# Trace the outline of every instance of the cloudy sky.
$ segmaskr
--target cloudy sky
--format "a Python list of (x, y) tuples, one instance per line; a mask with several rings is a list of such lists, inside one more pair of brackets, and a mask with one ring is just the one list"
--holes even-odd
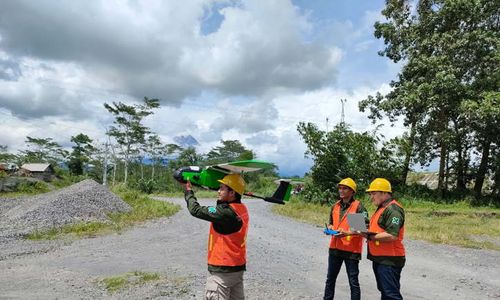
[[(164, 143), (171, 143), (176, 135), (191, 135), (199, 141), (198, 151), (203, 153), (220, 144), (220, 140), (237, 139), (256, 152), (258, 158), (276, 163), (282, 175), (303, 175), (312, 165), (311, 159), (304, 158), (305, 145), (296, 131), (298, 122), (314, 122), (324, 131), (341, 120), (341, 99), (346, 99), (345, 120), (356, 131), (374, 130), (366, 115), (358, 112), (358, 101), (378, 91), (388, 92), (390, 80), (395, 78), (399, 67), (376, 53), (383, 48), (383, 42), (373, 37), (373, 22), (382, 19), (383, 0), (296, 0), (195, 0), (177, 1), (159, 0), (99, 1), (1, 0), (0, 5), (0, 145), (7, 145), (12, 152), (23, 149), (26, 136), (43, 138), (50, 137), (62, 145), (70, 147), (70, 137), (83, 132), (100, 144), (106, 141), (104, 133), (114, 120), (102, 105), (116, 101), (136, 103), (145, 97), (161, 99), (161, 109), (146, 120), (146, 124), (159, 134)], [(387, 137), (396, 136), (404, 130), (400, 125), (383, 131)]]

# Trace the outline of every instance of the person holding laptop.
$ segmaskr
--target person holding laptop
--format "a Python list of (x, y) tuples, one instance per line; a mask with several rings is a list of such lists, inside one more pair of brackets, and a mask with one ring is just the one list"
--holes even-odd
[(351, 299), (361, 299), (361, 293), (358, 277), (359, 273), (359, 262), (361, 259), (361, 255), (363, 244), (363, 236), (359, 235), (351, 235), (346, 216), (351, 213), (364, 213), (368, 225), (369, 220), (367, 211), (360, 201), (354, 199), (354, 195), (357, 190), (357, 186), (354, 180), (350, 178), (345, 178), (338, 183), (339, 199), (332, 207), (330, 215), (328, 228), (341, 232), (337, 235), (332, 235), (329, 248), (328, 270), (323, 299), (330, 300), (334, 298), (336, 280), (343, 263), (345, 264), (351, 293)]
[(393, 199), (391, 184), (387, 179), (381, 178), (377, 178), (371, 182), (367, 191), (370, 195), (371, 201), (377, 208), (370, 220), (370, 224), (368, 229), (369, 233), (365, 234), (368, 241), (368, 253), (367, 258), (373, 262), (373, 267), (378, 289), (381, 293), (381, 299), (403, 299), (400, 290), (400, 278), (402, 269), (405, 264), (405, 249), (403, 244), (405, 213), (400, 203)]

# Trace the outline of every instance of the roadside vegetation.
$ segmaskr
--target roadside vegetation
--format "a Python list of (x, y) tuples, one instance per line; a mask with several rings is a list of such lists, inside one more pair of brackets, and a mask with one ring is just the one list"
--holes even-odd
[(25, 182), (21, 183), (17, 186), (16, 190), (17, 191), (0, 193), (0, 197), (11, 198), (29, 195), (34, 195), (48, 192), (51, 190), (50, 189), (47, 183), (40, 181), (37, 182)]
[[(434, 243), (453, 245), (471, 248), (496, 250), (500, 252), (500, 209), (489, 206), (473, 206), (465, 201), (450, 203), (440, 203), (420, 198), (400, 196), (396, 197), (401, 203), (405, 209), (405, 238), (410, 239), (422, 240)], [(303, 201), (300, 197), (292, 197), (291, 201), (284, 205), (277, 205), (273, 206), (273, 212), (308, 223), (323, 227), (329, 220), (329, 216), (333, 202), (324, 203)], [(370, 217), (374, 212), (375, 208), (371, 203), (366, 194), (356, 198), (360, 200), (369, 211)]]
[[(135, 293), (133, 291), (143, 288), (147, 289), (151, 286), (160, 286), (161, 290), (158, 295), (167, 299), (175, 299), (183, 297), (190, 291), (187, 277), (176, 277), (155, 272), (134, 271), (126, 273), (97, 279), (97, 284), (105, 288), (110, 296), (120, 298), (127, 298), (134, 297), (127, 293), (131, 292), (133, 296)], [(125, 296), (121, 293), (126, 293), (126, 296)]]
[(108, 292), (112, 294), (120, 290), (142, 285), (149, 282), (159, 281), (163, 279), (159, 273), (145, 272), (139, 271), (135, 271), (120, 275), (107, 277), (100, 280), (100, 281), (105, 287)]

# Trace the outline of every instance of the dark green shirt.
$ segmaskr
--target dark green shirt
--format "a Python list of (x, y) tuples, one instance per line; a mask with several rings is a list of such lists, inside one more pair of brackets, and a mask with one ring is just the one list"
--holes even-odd
[[(192, 216), (201, 219), (212, 222), (215, 231), (221, 234), (231, 234), (240, 230), (243, 224), (241, 219), (231, 207), (228, 202), (218, 200), (215, 206), (201, 206), (198, 202), (193, 191), (185, 191), (185, 198), (188, 210)], [(212, 272), (236, 272), (246, 270), (246, 265), (238, 266), (216, 266), (208, 264), (208, 270)], [(231, 203), (241, 203), (240, 199)]]
[[(330, 255), (341, 257), (347, 259), (361, 260), (361, 253), (353, 253), (353, 252), (330, 248), (329, 251)], [(354, 199), (352, 198), (348, 203), (344, 203), (341, 199), (340, 206), (340, 212), (339, 221), (343, 217), (350, 206)], [(356, 213), (361, 213), (365, 214), (365, 221), (368, 227), (369, 221), (368, 213), (366, 209), (361, 202), (358, 207)], [(333, 220), (332, 215), (335, 204), (333, 204), (330, 213), (329, 224), (333, 226)]]
[[(378, 221), (378, 225), (382, 228), (388, 233), (398, 238), (400, 229), (404, 226), (405, 218), (405, 214), (403, 208), (395, 204), (387, 205), (394, 199), (389, 198), (380, 205), (377, 210), (387, 206)], [(405, 264), (405, 256), (373, 256), (368, 252), (367, 258), (377, 263), (387, 265), (399, 267), (403, 267)]]

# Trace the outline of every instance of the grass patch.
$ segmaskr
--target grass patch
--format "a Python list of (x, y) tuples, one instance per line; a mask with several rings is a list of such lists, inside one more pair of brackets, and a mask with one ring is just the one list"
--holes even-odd
[(106, 290), (110, 293), (114, 293), (120, 290), (128, 288), (132, 286), (142, 285), (143, 284), (150, 281), (158, 281), (162, 279), (161, 275), (158, 273), (144, 272), (138, 271), (134, 271), (121, 275), (104, 278), (100, 281), (105, 285)]
[(322, 226), (329, 221), (329, 215), (331, 207), (324, 205), (317, 204), (313, 203), (307, 203), (302, 201), (296, 200), (298, 199), (293, 197), (284, 205), (274, 205), (272, 209), (273, 212), (293, 218), (300, 221), (320, 226)]
[[(435, 243), (454, 245), (470, 248), (495, 250), (500, 251), (500, 209), (488, 207), (472, 207), (465, 202), (461, 202), (453, 204), (443, 204), (426, 201), (409, 201), (401, 200), (402, 204), (405, 209), (405, 238), (423, 240)], [(277, 205), (273, 206), (273, 212), (315, 225), (322, 226), (329, 220), (331, 206), (306, 203), (293, 199), (285, 205)], [(367, 198), (361, 199), (371, 216), (375, 209), (371, 203), (367, 203)]]
[(67, 235), (72, 235), (79, 238), (84, 237), (93, 237), (97, 235), (105, 234), (113, 232), (119, 232), (126, 228), (143, 222), (147, 220), (152, 219), (171, 216), (180, 210), (180, 206), (162, 201), (151, 199), (147, 195), (121, 187), (118, 187), (112, 190), (133, 208), (130, 212), (122, 213), (113, 213), (108, 215), (110, 220), (107, 222), (89, 222), (67, 225), (45, 231), (35, 232), (26, 236), (26, 238), (31, 240), (54, 239)]
[(418, 239), (438, 243), (454, 245), (471, 248), (482, 249), (500, 250), (500, 210), (495, 208), (485, 207), (470, 207), (467, 203), (463, 202), (452, 204), (438, 204), (424, 201), (416, 202), (407, 202), (403, 201), (406, 213), (406, 224), (407, 236), (412, 239)]
[(27, 235), (26, 238), (30, 240), (52, 240), (68, 235), (72, 235), (79, 238), (84, 237), (91, 237), (106, 233), (113, 232), (112, 227), (108, 224), (101, 222), (89, 222), (85, 223), (80, 223), (54, 228), (44, 231), (36, 231), (32, 233)]
[(4, 192), (0, 193), (0, 197), (9, 198), (14, 198), (26, 196), (31, 196), (46, 193), (50, 191), (50, 189), (47, 183), (40, 181), (23, 181), (16, 186), (16, 191), (10, 192)]

